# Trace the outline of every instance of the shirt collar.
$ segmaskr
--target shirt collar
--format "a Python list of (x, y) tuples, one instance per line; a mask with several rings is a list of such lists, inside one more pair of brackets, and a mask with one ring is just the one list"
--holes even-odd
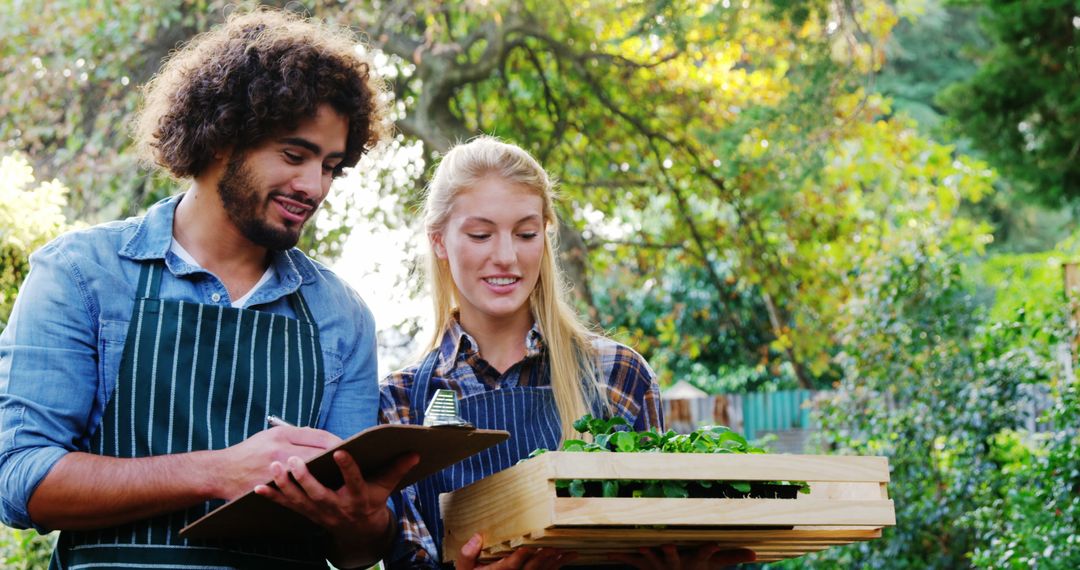
[[(175, 275), (180, 276), (205, 270), (184, 261), (175, 255), (168, 255), (173, 236), (172, 229), (176, 207), (183, 196), (183, 193), (161, 200), (153, 205), (139, 222), (134, 233), (118, 252), (120, 256), (137, 261), (154, 260), (164, 260), (169, 270)], [(273, 252), (271, 262), (279, 286), (294, 292), (300, 285), (314, 283), (316, 276), (316, 269), (297, 248), (284, 251)]]
[[(469, 356), (476, 352), (478, 345), (473, 337), (462, 328), (456, 314), (451, 320), (439, 346), (439, 359), (436, 368), (436, 374), (445, 377), (451, 372), (460, 356)], [(538, 357), (543, 352), (544, 346), (543, 337), (537, 324), (535, 321), (525, 337), (526, 349), (525, 359)]]

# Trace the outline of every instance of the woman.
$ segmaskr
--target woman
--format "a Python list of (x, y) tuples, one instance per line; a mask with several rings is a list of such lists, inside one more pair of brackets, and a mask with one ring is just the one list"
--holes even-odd
[[(398, 510), (403, 520), (399, 543), (389, 562), (389, 567), (437, 566), (443, 532), (437, 496), (511, 466), (537, 448), (558, 449), (561, 439), (576, 437), (572, 422), (586, 413), (623, 416), (636, 430), (662, 427), (660, 393), (652, 370), (641, 356), (627, 346), (589, 332), (566, 303), (564, 282), (557, 268), (553, 244), (557, 221), (553, 206), (552, 184), (543, 168), (525, 150), (489, 137), (480, 137), (449, 150), (430, 181), (424, 217), (430, 247), (429, 268), (437, 327), (422, 361), (390, 375), (382, 387), (381, 420), (391, 423), (422, 423), (424, 409), (436, 389), (451, 389), (458, 395), (461, 417), (480, 428), (509, 430), (511, 439), (406, 490)], [(572, 560), (573, 554), (544, 549), (534, 552), (523, 548), (494, 567), (554, 568)], [(472, 568), (481, 547), (479, 535), (463, 547), (458, 566)]]

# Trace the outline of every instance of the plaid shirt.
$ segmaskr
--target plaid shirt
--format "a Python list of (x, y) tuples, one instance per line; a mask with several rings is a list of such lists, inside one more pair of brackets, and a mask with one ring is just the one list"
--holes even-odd
[[(501, 374), (480, 356), (475, 340), (454, 320), (442, 338), (430, 389), (451, 389), (461, 398), (503, 388), (548, 386), (547, 361), (542, 337), (536, 325), (527, 333), (525, 357)], [(591, 339), (601, 367), (601, 383), (612, 412), (627, 419), (635, 430), (661, 429), (663, 424), (660, 391), (653, 372), (644, 358), (632, 349), (598, 334)], [(400, 522), (399, 537), (394, 552), (388, 559), (389, 568), (438, 567), (435, 544), (420, 515), (414, 488), (408, 487), (401, 492), (401, 503), (397, 504)], [(380, 423), (416, 423), (409, 396), (419, 362), (410, 367), (391, 373), (380, 386)]]

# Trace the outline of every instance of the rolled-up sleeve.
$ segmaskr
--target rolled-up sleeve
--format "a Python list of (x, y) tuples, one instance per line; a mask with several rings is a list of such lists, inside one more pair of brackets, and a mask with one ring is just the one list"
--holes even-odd
[(30, 257), (31, 271), (22, 286), (6, 328), (0, 336), (0, 506), (0, 518), (7, 525), (19, 528), (37, 527), (30, 519), (27, 507), (30, 497), (61, 456), (83, 447), (97, 390), (98, 364), (96, 312), (77, 271), (55, 241)]
[(331, 402), (327, 403), (327, 411), (322, 428), (341, 437), (346, 438), (364, 429), (376, 425), (379, 406), (377, 347), (377, 338), (374, 318), (370, 310), (355, 291), (348, 289), (342, 293), (348, 298), (339, 298), (337, 303), (338, 313), (332, 320), (333, 325), (343, 330), (340, 336), (352, 343), (344, 353), (342, 360), (344, 370)]

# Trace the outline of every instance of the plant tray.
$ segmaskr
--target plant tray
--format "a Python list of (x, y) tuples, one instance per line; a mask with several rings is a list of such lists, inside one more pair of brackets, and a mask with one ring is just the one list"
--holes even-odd
[[(610, 552), (637, 553), (637, 548), (671, 544), (688, 547), (709, 543), (754, 550), (758, 561), (776, 561), (835, 546), (880, 537), (882, 527), (895, 525), (894, 505), (887, 495), (888, 465), (885, 457), (747, 454), (596, 453), (548, 452), (440, 497), (445, 526), (443, 549), (445, 561), (454, 561), (462, 545), (477, 531), (485, 537), (481, 561), (495, 560), (522, 546), (552, 547), (579, 552), (579, 564), (604, 564)], [(554, 481), (570, 479), (769, 481), (807, 481), (811, 491), (792, 499), (714, 498), (583, 498), (557, 497)]]

